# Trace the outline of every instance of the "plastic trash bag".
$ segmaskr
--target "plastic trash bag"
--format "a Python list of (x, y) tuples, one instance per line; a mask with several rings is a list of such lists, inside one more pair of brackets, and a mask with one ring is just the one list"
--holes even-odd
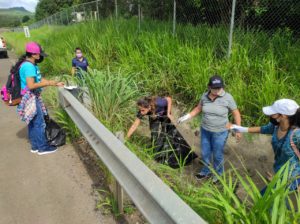
[(63, 145), (66, 144), (66, 134), (64, 130), (53, 120), (47, 116), (45, 116), (45, 121), (46, 125), (45, 132), (47, 140), (49, 145), (58, 147)]
[(165, 163), (169, 165), (169, 166), (173, 168), (178, 168), (190, 164), (194, 159), (198, 157), (191, 149), (189, 145), (176, 128), (173, 124), (168, 124), (167, 128), (165, 133), (161, 132), (154, 144), (155, 160), (161, 163)]

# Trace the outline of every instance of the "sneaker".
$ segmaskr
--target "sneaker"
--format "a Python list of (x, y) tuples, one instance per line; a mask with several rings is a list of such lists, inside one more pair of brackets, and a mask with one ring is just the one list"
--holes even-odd
[(212, 178), (212, 183), (214, 184), (218, 184), (220, 182), (218, 178), (215, 176)]
[(195, 176), (195, 178), (199, 180), (207, 179), (212, 175), (207, 174), (209, 175), (204, 175), (200, 173), (197, 173)]
[(37, 153), (38, 151), (38, 149), (31, 149), (31, 151), (29, 152), (33, 153)]
[(50, 148), (46, 150), (38, 150), (37, 154), (38, 152), (38, 155), (43, 155), (53, 153), (57, 151), (57, 148), (55, 147), (51, 148)]

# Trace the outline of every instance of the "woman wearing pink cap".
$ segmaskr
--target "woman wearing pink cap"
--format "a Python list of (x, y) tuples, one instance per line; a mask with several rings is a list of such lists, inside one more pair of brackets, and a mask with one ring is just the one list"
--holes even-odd
[[(263, 108), (263, 113), (268, 116), (270, 116), (270, 122), (266, 125), (259, 127), (243, 127), (235, 125), (229, 125), (229, 128), (237, 132), (247, 132), (251, 133), (272, 134), (272, 141), (271, 139), (272, 146), (275, 156), (275, 162), (273, 167), (275, 174), (286, 162), (290, 161), (290, 167), (289, 167), (291, 175), (290, 190), (300, 190), (300, 151), (299, 153), (300, 145), (300, 129), (296, 129), (300, 126), (300, 111), (299, 106), (294, 100), (286, 99), (282, 99), (274, 102), (273, 105), (269, 106)], [(266, 187), (260, 192), (264, 194)]]
[(26, 50), (25, 59), (21, 64), (19, 71), (21, 83), (21, 92), (23, 96), (22, 100), (17, 109), (23, 121), (25, 121), (28, 125), (28, 132), (29, 138), (31, 145), (31, 152), (36, 153), (40, 155), (51, 153), (56, 151), (56, 147), (51, 146), (49, 145), (45, 136), (45, 126), (44, 115), (48, 115), (46, 109), (41, 98), (42, 87), (51, 86), (63, 86), (63, 82), (57, 82), (53, 80), (48, 80), (42, 77), (39, 68), (37, 64), (42, 62), (47, 55), (43, 52), (39, 44), (34, 42), (30, 42), (26, 44)]

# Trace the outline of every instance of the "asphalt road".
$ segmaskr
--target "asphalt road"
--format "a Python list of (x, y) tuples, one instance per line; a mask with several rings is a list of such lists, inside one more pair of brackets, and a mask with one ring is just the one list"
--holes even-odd
[[(79, 157), (72, 146), (68, 145), (60, 148), (57, 152), (47, 155), (38, 155), (30, 152), (30, 145), (27, 139), (27, 127), (25, 123), (21, 122), (16, 112), (16, 107), (9, 107), (0, 101), (0, 210), (0, 224), (82, 224), (115, 223), (111, 217), (104, 217), (95, 211), (96, 199), (91, 186), (93, 183)], [(0, 59), (0, 81), (1, 87), (6, 81), (9, 69), (12, 63), (12, 54), (9, 59)]]

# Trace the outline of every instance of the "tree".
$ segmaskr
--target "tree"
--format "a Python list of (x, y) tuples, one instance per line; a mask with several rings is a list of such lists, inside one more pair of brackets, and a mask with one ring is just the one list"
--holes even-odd
[(29, 21), (30, 19), (31, 18), (27, 15), (25, 15), (24, 17), (23, 15), (22, 22), (23, 23), (25, 23)]
[(35, 17), (37, 21), (47, 17), (56, 13), (60, 11), (64, 8), (67, 8), (73, 5), (74, 0), (39, 0), (39, 1), (36, 7)]

